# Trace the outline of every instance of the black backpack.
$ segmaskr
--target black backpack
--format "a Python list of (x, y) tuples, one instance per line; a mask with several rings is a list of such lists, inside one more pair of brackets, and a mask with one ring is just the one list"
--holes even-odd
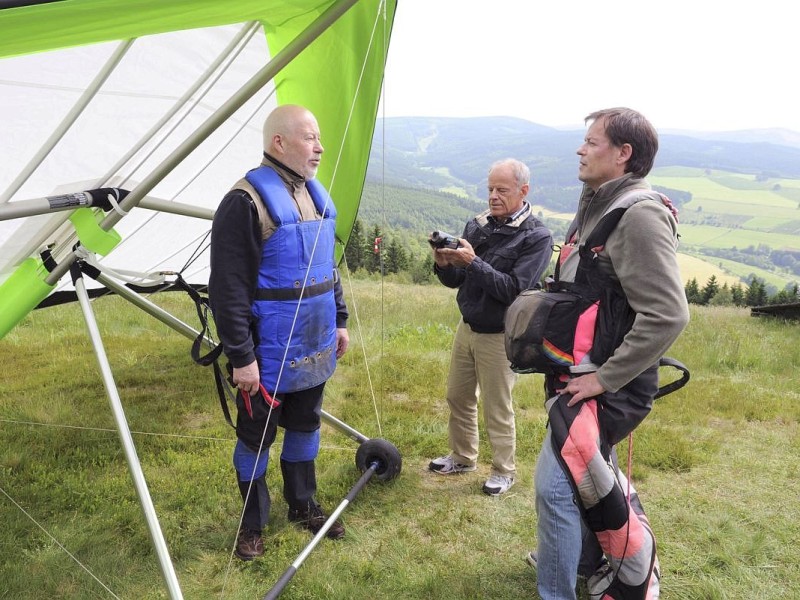
[(505, 344), (507, 356), (514, 371), (519, 373), (574, 374), (583, 360), (587, 369), (593, 370), (609, 358), (633, 323), (633, 314), (619, 284), (600, 274), (596, 268), (596, 256), (628, 207), (619, 207), (605, 214), (579, 249), (580, 258), (575, 282), (558, 282), (558, 266), (555, 280), (548, 283), (547, 289), (531, 289), (523, 291), (508, 308), (505, 317)]
[[(636, 201), (642, 190), (635, 190), (619, 199), (616, 206), (605, 214), (579, 248), (579, 261), (574, 282), (558, 282), (559, 268), (557, 263), (554, 281), (549, 281), (546, 289), (531, 289), (523, 291), (508, 308), (505, 317), (505, 349), (513, 371), (519, 373), (542, 373), (548, 375), (575, 375), (594, 371), (610, 358), (632, 326), (635, 316), (619, 283), (600, 273), (597, 267), (597, 257), (627, 209)], [(681, 371), (681, 378), (660, 387), (655, 397), (661, 397), (682, 387), (689, 381), (690, 373), (682, 363), (669, 357), (661, 357), (658, 366), (669, 366)], [(672, 211), (672, 206), (666, 196), (658, 194), (662, 202)], [(567, 235), (568, 240), (574, 235), (576, 227), (574, 222)]]

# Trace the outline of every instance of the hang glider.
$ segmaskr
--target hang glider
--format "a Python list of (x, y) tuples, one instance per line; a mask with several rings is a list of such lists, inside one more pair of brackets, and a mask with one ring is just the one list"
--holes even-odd
[[(207, 281), (207, 256), (201, 252), (216, 205), (244, 172), (261, 162), (263, 117), (277, 104), (300, 104), (310, 109), (318, 119), (327, 153), (317, 176), (333, 196), (338, 210), (337, 235), (341, 255), (357, 214), (377, 112), (390, 33), (396, 7), (395, 0), (106, 0), (0, 1), (0, 106), (3, 116), (3, 143), (0, 149), (0, 340), (33, 309), (62, 288), (73, 286), (81, 304), (124, 450), (171, 599), (183, 597), (156, 517), (90, 304), (89, 294), (76, 263), (101, 273), (96, 279), (189, 338), (198, 333), (119, 282), (150, 283), (152, 278), (176, 271), (193, 284)], [(327, 420), (361, 443), (361, 461), (370, 474), (381, 471), (375, 444), (326, 413)], [(400, 464), (384, 469), (383, 474), (395, 474)]]
[[(0, 3), (0, 38), (0, 105), (4, 118), (0, 166), (0, 338), (52, 292), (71, 285), (66, 275), (77, 242), (110, 269), (138, 274), (181, 269), (190, 283), (205, 283), (208, 259), (194, 257), (208, 230), (214, 208), (231, 185), (260, 159), (261, 123), (272, 106), (289, 103), (305, 105), (317, 116), (327, 151), (317, 178), (330, 189), (339, 213), (336, 235), (344, 248), (357, 213), (376, 116), (395, 2), (372, 0), (180, 0), (158, 3), (142, 0), (67, 0), (63, 1)], [(74, 194), (109, 186), (131, 191), (124, 202), (106, 212), (80, 203)]]

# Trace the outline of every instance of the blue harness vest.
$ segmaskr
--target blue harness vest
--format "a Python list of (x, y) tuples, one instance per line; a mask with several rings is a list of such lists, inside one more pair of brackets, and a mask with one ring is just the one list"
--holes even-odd
[(263, 166), (249, 171), (245, 178), (257, 191), (277, 228), (264, 244), (258, 278), (258, 287), (252, 309), (257, 327), (258, 339), (255, 351), (260, 369), (261, 383), (273, 394), (299, 391), (320, 385), (332, 375), (336, 365), (336, 306), (334, 296), (335, 269), (334, 256), (336, 210), (326, 190), (315, 180), (306, 181), (306, 186), (322, 220), (301, 221), (299, 213), (283, 182), (273, 169)]

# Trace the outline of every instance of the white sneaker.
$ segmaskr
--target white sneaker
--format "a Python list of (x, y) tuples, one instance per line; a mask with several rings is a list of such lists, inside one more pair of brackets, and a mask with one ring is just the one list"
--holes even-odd
[(429, 463), (429, 470), (442, 475), (448, 475), (466, 472), (471, 472), (477, 469), (477, 465), (467, 465), (455, 462), (450, 454), (446, 456), (440, 457), (433, 460)]
[(514, 476), (507, 476), (492, 474), (482, 487), (483, 492), (489, 495), (499, 495), (508, 491), (515, 481)]

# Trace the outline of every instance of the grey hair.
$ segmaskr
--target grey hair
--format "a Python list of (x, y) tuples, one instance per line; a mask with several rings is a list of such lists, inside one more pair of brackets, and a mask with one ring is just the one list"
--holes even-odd
[(490, 173), (495, 169), (502, 166), (510, 166), (519, 187), (529, 184), (530, 180), (530, 169), (525, 163), (513, 158), (506, 158), (494, 162), (490, 167), (489, 172)]

